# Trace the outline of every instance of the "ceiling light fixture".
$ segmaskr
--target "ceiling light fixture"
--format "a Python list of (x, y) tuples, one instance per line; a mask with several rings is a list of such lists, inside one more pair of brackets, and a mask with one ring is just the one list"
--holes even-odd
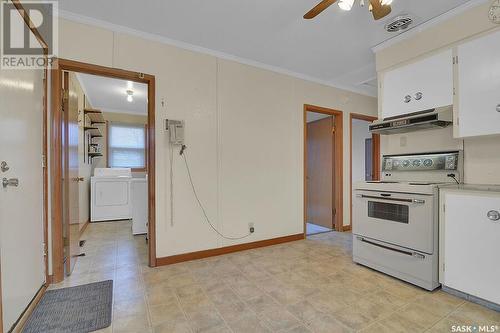
[(127, 95), (127, 100), (128, 102), (132, 102), (133, 100), (133, 96), (134, 92), (132, 90), (128, 90), (126, 91)]
[(392, 4), (393, 0), (381, 0), (381, 5), (383, 5), (383, 6)]
[(354, 4), (354, 0), (340, 0), (338, 4), (338, 5), (342, 10), (349, 11), (351, 10)]

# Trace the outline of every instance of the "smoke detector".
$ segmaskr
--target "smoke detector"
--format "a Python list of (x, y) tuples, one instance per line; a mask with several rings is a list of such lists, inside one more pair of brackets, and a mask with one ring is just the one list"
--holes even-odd
[(400, 15), (389, 20), (389, 21), (385, 26), (385, 30), (390, 33), (397, 32), (404, 30), (406, 30), (414, 21), (412, 17), (408, 15)]

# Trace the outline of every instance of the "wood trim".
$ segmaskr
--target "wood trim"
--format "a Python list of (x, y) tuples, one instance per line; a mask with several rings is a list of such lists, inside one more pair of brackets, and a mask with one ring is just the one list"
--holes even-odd
[(352, 229), (351, 225), (346, 225), (344, 226), (343, 227), (343, 231), (346, 232), (351, 230)]
[(303, 114), (304, 129), (303, 132), (303, 147), (304, 153), (303, 157), (304, 161), (303, 188), (303, 194), (304, 200), (303, 204), (304, 214), (304, 237), (306, 237), (307, 209), (307, 183), (306, 179), (307, 175), (307, 112), (313, 112), (326, 114), (334, 116), (334, 137), (334, 147), (333, 155), (334, 153), (333, 178), (334, 208), (336, 212), (334, 225), (336, 231), (343, 231), (343, 146), (343, 111), (326, 108), (313, 105), (305, 104)]
[[(352, 165), (352, 145), (353, 141), (352, 128), (353, 120), (356, 119), (361, 120), (368, 121), (372, 122), (378, 119), (378, 117), (354, 113), (350, 113), (349, 118), (349, 133), (350, 141), (349, 147), (350, 161), (349, 165), (350, 169), (350, 206), (349, 208), (350, 212), (349, 225), (344, 227), (344, 228), (348, 227), (347, 231), (352, 229), (352, 194), (353, 190)], [(373, 147), (372, 152), (372, 169), (373, 179), (377, 181), (380, 177), (380, 134), (372, 134), (372, 143)]]
[(156, 267), (155, 208), (156, 210), (155, 196), (155, 102), (155, 79), (153, 75), (84, 63), (76, 61), (58, 58), (54, 58), (53, 62), (54, 66), (51, 71), (52, 77), (52, 121), (51, 144), (52, 148), (51, 169), (53, 191), (52, 220), (53, 283), (58, 283), (64, 279), (63, 259), (63, 240), (62, 229), (63, 225), (62, 198), (62, 163), (61, 127), (62, 121), (61, 112), (61, 80), (63, 71), (71, 71), (144, 83), (148, 85), (148, 158), (147, 162), (148, 176), (149, 220), (149, 266)]
[(24, 326), (38, 304), (44, 295), (47, 289), (47, 284), (44, 284), (38, 291), (18, 320), (14, 325), (13, 329), (9, 332), (16, 333), (21, 333)]
[(218, 248), (200, 251), (193, 252), (182, 254), (159, 258), (157, 260), (157, 265), (161, 266), (173, 264), (188, 261), (227, 254), (246, 250), (275, 245), (304, 239), (304, 233), (275, 238), (271, 239), (252, 242)]
[(63, 213), (62, 204), (63, 200), (62, 161), (63, 157), (62, 150), (62, 115), (61, 111), (62, 105), (62, 98), (61, 94), (62, 84), (62, 71), (59, 65), (59, 60), (55, 59), (53, 68), (51, 71), (51, 81), (52, 93), (51, 100), (52, 104), (51, 121), (51, 154), (52, 202), (52, 263), (53, 283), (61, 282), (64, 278), (64, 271), (63, 262), (64, 258), (63, 249)]

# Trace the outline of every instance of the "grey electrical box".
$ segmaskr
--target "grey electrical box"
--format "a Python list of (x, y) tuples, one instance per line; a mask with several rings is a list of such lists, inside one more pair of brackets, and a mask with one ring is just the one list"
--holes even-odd
[(165, 128), (166, 130), (169, 134), (169, 141), (171, 144), (178, 145), (183, 145), (184, 143), (184, 134), (185, 126), (184, 121), (180, 120), (176, 120), (166, 119), (165, 124)]

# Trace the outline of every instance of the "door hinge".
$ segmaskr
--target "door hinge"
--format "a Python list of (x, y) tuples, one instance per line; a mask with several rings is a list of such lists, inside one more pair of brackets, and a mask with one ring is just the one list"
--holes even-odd
[(46, 244), (44, 241), (42, 244), (42, 254), (43, 256), (47, 256), (47, 249)]
[(447, 205), (443, 204), (443, 213), (447, 212), (446, 211), (446, 206)]
[(42, 155), (42, 168), (46, 168), (47, 166), (47, 160), (46, 155)]
[(459, 125), (460, 124), (459, 117), (457, 117), (456, 120), (457, 125)]
[(335, 216), (336, 216), (337, 211), (336, 208), (333, 208), (332, 211), (332, 215)]
[(63, 102), (67, 100), (68, 100), (69, 96), (69, 91), (64, 89), (62, 89), (62, 98)]

